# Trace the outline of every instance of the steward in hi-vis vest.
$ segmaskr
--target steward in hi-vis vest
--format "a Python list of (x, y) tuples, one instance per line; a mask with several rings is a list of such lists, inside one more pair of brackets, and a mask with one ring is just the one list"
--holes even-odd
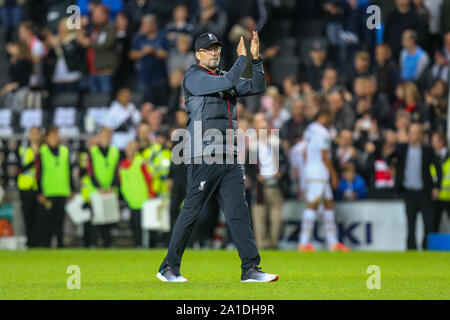
[(137, 247), (142, 247), (141, 211), (144, 202), (154, 197), (154, 193), (151, 188), (152, 184), (152, 179), (149, 173), (149, 170), (142, 157), (138, 152), (138, 143), (135, 141), (131, 141), (125, 150), (126, 158), (120, 162), (118, 171), (120, 187), (120, 190), (131, 211), (131, 224), (136, 248)]
[(60, 143), (58, 127), (50, 126), (46, 129), (45, 142), (41, 147), (39, 155), (36, 160), (36, 175), (38, 190), (38, 202), (41, 204), (36, 223), (36, 245), (40, 247), (50, 247), (52, 235), (56, 235), (58, 247), (63, 247), (63, 226), (65, 215), (65, 205), (67, 198), (71, 197), (74, 189), (72, 180), (69, 149)]
[(35, 225), (38, 208), (37, 201), (37, 192), (38, 188), (36, 178), (36, 170), (35, 161), (38, 154), (41, 141), (41, 133), (39, 127), (34, 127), (30, 129), (28, 143), (29, 144), (19, 147), (19, 157), (20, 161), (19, 166), (19, 173), (17, 179), (17, 185), (20, 193), (21, 203), (21, 210), (23, 215), (25, 227), (25, 232), (27, 239), (27, 247), (32, 247), (35, 245), (34, 238), (33, 229)]
[[(117, 170), (120, 158), (120, 153), (119, 149), (111, 144), (112, 137), (113, 133), (111, 129), (106, 127), (102, 127), (98, 136), (98, 145), (91, 145), (89, 149), (88, 166), (88, 170), (91, 182), (92, 182), (90, 196), (95, 192), (105, 193), (108, 192), (114, 192), (118, 194), (117, 186), (118, 186)], [(114, 224), (106, 224), (95, 226), (95, 231), (99, 232), (103, 240), (103, 247), (110, 247), (113, 243), (111, 231)]]
[[(441, 166), (442, 176), (440, 189), (438, 198), (434, 204), (434, 210), (432, 226), (432, 232), (439, 232), (440, 223), (443, 212), (446, 211), (449, 218), (450, 218), (450, 153), (447, 147), (447, 139), (445, 133), (437, 132), (432, 135), (432, 144), (437, 157)], [(433, 180), (437, 182), (437, 171), (434, 165), (430, 165), (430, 170)]]

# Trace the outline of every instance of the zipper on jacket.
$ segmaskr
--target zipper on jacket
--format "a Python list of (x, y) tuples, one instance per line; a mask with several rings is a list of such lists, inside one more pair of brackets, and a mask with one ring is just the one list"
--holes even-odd
[[(230, 139), (230, 149), (232, 156), (233, 154), (233, 141), (232, 143), (233, 138), (233, 134), (232, 129), (233, 131), (232, 124), (231, 114), (230, 105), (230, 101), (228, 97), (227, 99), (227, 104), (228, 112), (230, 123), (231, 134)], [(217, 76), (219, 76), (218, 75), (203, 67), (202, 67), (204, 70), (210, 74)]]

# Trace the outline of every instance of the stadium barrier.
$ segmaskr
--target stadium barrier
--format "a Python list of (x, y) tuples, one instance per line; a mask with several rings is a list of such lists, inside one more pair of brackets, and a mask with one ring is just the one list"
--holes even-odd
[[(345, 245), (350, 246), (352, 250), (361, 251), (406, 251), (406, 233), (407, 229), (406, 218), (403, 201), (397, 200), (365, 200), (352, 202), (336, 202), (336, 217), (338, 237)], [(297, 249), (302, 216), (304, 209), (304, 203), (297, 200), (289, 200), (284, 203), (283, 223), (284, 225), (280, 242), (279, 249), (290, 250)], [(12, 204), (11, 212), (15, 236), (23, 237), (24, 231), (23, 221), (20, 209), (17, 192), (9, 192), (9, 196), (1, 207), (5, 209), (8, 203)], [(326, 249), (326, 244), (322, 222), (322, 217), (320, 212), (316, 222), (313, 235), (314, 239), (313, 243), (317, 249)], [(65, 227), (66, 237), (81, 237), (80, 233), (75, 230), (73, 225), (67, 216)], [(450, 234), (450, 221), (445, 213), (441, 219), (440, 232)], [(416, 239), (423, 239), (423, 224), (420, 214), (417, 219), (416, 230)], [(224, 217), (222, 212), (220, 219), (224, 223)], [(418, 240), (417, 246), (421, 249), (421, 244)]]
[[(362, 251), (406, 251), (407, 227), (406, 215), (403, 201), (397, 200), (363, 200), (365, 201), (345, 202), (336, 203), (336, 218), (338, 239), (353, 250)], [(299, 235), (301, 223), (301, 216), (304, 210), (304, 203), (299, 201), (286, 201), (284, 208), (284, 228), (280, 245), (280, 249), (294, 249), (298, 244)], [(312, 243), (318, 249), (326, 249), (326, 244), (320, 210), (314, 229), (314, 239)], [(423, 239), (423, 222), (420, 214), (417, 216), (416, 231), (417, 247), (421, 249), (421, 241), (418, 239)], [(441, 221), (440, 231), (450, 233), (450, 222), (445, 214)]]

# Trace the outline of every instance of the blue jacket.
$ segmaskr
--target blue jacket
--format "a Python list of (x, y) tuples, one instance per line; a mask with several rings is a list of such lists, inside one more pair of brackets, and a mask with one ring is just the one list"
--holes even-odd
[[(190, 148), (186, 147), (185, 151), (189, 150), (192, 152), (184, 152), (184, 159), (201, 158), (206, 147), (209, 145), (208, 152), (214, 147), (214, 154), (219, 154), (230, 153), (237, 154), (237, 141), (235, 133), (229, 137), (226, 136), (226, 130), (229, 129), (237, 130), (236, 97), (255, 95), (264, 92), (266, 87), (263, 66), (262, 62), (253, 62), (253, 75), (252, 79), (245, 79), (240, 77), (245, 69), (248, 59), (244, 56), (240, 56), (228, 72), (216, 70), (215, 74), (202, 67), (197, 64), (191, 66), (184, 77), (183, 86), (185, 98), (185, 105), (187, 112), (187, 128), (190, 135)], [(223, 140), (217, 141), (213, 138), (204, 138), (205, 132), (210, 129), (215, 129), (219, 131), (209, 131), (214, 137), (220, 130)], [(202, 143), (196, 144), (199, 139), (203, 139)]]
[(367, 197), (367, 188), (366, 184), (364, 180), (360, 175), (356, 174), (354, 181), (350, 184), (349, 183), (346, 179), (342, 178), (340, 179), (339, 184), (337, 191), (337, 198), (341, 200), (343, 197), (346, 190), (351, 190), (356, 193), (356, 199), (362, 199)]

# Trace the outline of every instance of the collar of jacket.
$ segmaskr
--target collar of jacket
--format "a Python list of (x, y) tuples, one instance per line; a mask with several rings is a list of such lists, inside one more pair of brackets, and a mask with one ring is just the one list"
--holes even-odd
[(216, 68), (214, 73), (211, 71), (203, 67), (198, 64), (193, 64), (191, 67), (192, 69), (205, 71), (206, 72), (210, 74), (212, 74), (218, 76), (223, 74), (223, 70), (219, 68)]

